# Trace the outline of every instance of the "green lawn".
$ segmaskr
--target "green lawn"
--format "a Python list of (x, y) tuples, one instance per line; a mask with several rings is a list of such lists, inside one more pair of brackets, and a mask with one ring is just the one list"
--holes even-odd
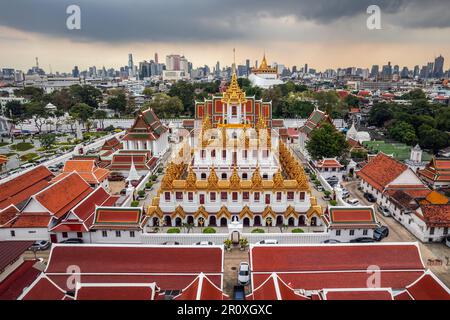
[(10, 149), (17, 151), (18, 151), (22, 152), (27, 151), (34, 148), (34, 145), (30, 143), (25, 142), (21, 142), (10, 146)]
[[(387, 143), (384, 141), (367, 141), (362, 143), (366, 148), (374, 153), (382, 152), (388, 155), (392, 155), (396, 159), (402, 161), (406, 160), (410, 158), (411, 147), (401, 143)], [(428, 153), (423, 151), (422, 161), (429, 161), (433, 156)]]
[(39, 155), (35, 153), (28, 153), (20, 157), (20, 160), (24, 162), (27, 162), (36, 158), (40, 156)]
[(0, 142), (0, 147), (3, 147), (9, 145), (9, 143), (7, 142)]

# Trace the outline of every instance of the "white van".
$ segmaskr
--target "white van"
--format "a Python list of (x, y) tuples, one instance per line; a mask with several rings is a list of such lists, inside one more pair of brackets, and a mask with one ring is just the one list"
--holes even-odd
[(358, 199), (349, 199), (348, 198), (347, 203), (353, 206), (358, 206), (360, 203)]
[(26, 163), (28, 164), (25, 164), (21, 166), (20, 167), (20, 168), (25, 170), (28, 169), (35, 167), (35, 164), (30, 163)]

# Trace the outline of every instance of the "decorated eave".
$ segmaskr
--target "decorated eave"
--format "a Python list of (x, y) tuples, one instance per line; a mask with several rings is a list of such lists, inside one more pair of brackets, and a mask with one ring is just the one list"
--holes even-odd
[(222, 98), (222, 102), (229, 104), (245, 104), (247, 101), (245, 93), (239, 86), (235, 69), (233, 68), (233, 72), (231, 82), (229, 86), (225, 92), (224, 93)]
[(119, 229), (140, 230), (145, 223), (146, 218), (143, 214), (143, 207), (96, 207), (93, 225), (91, 229), (96, 230), (111, 230)]

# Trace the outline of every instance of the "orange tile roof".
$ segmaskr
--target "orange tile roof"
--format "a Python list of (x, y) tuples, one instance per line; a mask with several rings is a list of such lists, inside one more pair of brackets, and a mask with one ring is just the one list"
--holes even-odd
[(374, 158), (356, 174), (360, 177), (366, 181), (375, 188), (380, 191), (384, 191), (387, 186), (401, 174), (409, 168), (404, 164), (398, 161), (393, 158), (388, 156), (383, 153), (380, 153)]
[(443, 195), (436, 191), (431, 191), (427, 196), (425, 200), (430, 204), (446, 204), (450, 201), (449, 200), (445, 195)]
[(372, 207), (330, 207), (328, 216), (330, 223), (330, 228), (347, 228), (370, 227), (378, 228), (378, 222), (375, 215), (374, 211)]
[(422, 205), (420, 206), (424, 220), (429, 227), (450, 227), (450, 204), (438, 205), (431, 205)]
[(0, 212), (0, 226), (4, 225), (11, 221), (19, 212), (19, 210), (14, 206), (12, 205), (7, 208), (1, 211)]
[(61, 217), (69, 211), (83, 199), (91, 193), (93, 189), (90, 186), (78, 173), (72, 173), (34, 196), (34, 198), (54, 215), (58, 218)]
[(10, 206), (11, 204), (16, 206), (29, 199), (31, 196), (49, 186), (49, 182), (53, 175), (45, 166), (40, 166), (5, 183), (0, 186), (0, 210)]
[(50, 214), (46, 212), (41, 213), (25, 213), (18, 215), (16, 219), (3, 227), (5, 228), (47, 228), (52, 218)]
[(100, 168), (96, 166), (94, 160), (68, 160), (65, 164), (63, 171), (64, 172), (59, 175), (53, 180), (54, 182), (59, 181), (75, 171), (87, 182), (90, 184), (98, 184), (104, 181), (109, 175), (110, 171), (104, 168)]

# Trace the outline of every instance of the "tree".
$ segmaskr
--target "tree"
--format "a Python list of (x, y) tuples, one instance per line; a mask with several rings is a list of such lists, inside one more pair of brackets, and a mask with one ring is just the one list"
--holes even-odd
[(310, 138), (306, 145), (306, 148), (313, 159), (318, 160), (324, 158), (328, 158), (341, 157), (348, 151), (349, 147), (344, 135), (336, 130), (332, 124), (326, 123), (322, 123), (319, 127), (312, 131)]
[(64, 89), (55, 91), (51, 94), (50, 95), (50, 101), (53, 105), (57, 106), (58, 110), (62, 110), (68, 112), (70, 109), (76, 102), (69, 89), (65, 88)]
[(359, 98), (354, 95), (350, 94), (346, 97), (345, 96), (344, 103), (345, 103), (350, 107), (358, 107), (359, 105)]
[(437, 154), (440, 150), (449, 146), (449, 137), (447, 133), (433, 128), (429, 126), (424, 124), (419, 129), (419, 143), (422, 148), (432, 150), (434, 154)]
[(107, 104), (109, 109), (113, 110), (117, 113), (124, 113), (126, 109), (127, 105), (127, 99), (125, 93), (121, 90), (113, 93), (113, 95), (108, 99)]
[(22, 97), (26, 98), (33, 101), (41, 101), (42, 98), (44, 94), (44, 90), (40, 88), (29, 86), (31, 87), (24, 87), (23, 89), (19, 89), (14, 91), (15, 96)]
[(24, 106), (21, 102), (12, 100), (6, 103), (5, 108), (5, 116), (12, 118), (20, 119), (24, 117), (26, 111)]
[(56, 141), (56, 135), (52, 134), (42, 134), (44, 135), (40, 135), (39, 139), (42, 147), (47, 150), (51, 148)]
[(327, 114), (331, 115), (339, 103), (339, 98), (338, 94), (334, 91), (319, 91), (313, 93), (313, 97), (317, 102), (318, 105), (320, 109), (327, 112)]
[(75, 119), (79, 121), (81, 124), (85, 125), (86, 122), (93, 116), (94, 112), (94, 108), (89, 106), (89, 105), (83, 103), (79, 103), (72, 107), (70, 111), (70, 115)]
[(388, 104), (384, 103), (380, 103), (373, 106), (369, 113), (369, 124), (374, 125), (378, 127), (382, 127), (386, 121), (393, 119), (394, 115)]
[(50, 115), (46, 109), (45, 110), (45, 106), (43, 102), (38, 102), (34, 101), (29, 103), (25, 106), (26, 112), (26, 117), (32, 119), (33, 119), (39, 134), (40, 134), (42, 130), (42, 126), (43, 126)]
[(143, 95), (147, 97), (149, 97), (153, 96), (154, 92), (152, 88), (148, 87), (146, 87), (143, 91)]
[(402, 95), (401, 99), (406, 100), (413, 100), (426, 99), (426, 96), (422, 89), (414, 89), (407, 93), (403, 95)]
[(155, 95), (151, 101), (144, 104), (143, 111), (151, 107), (158, 117), (167, 119), (179, 117), (183, 111), (183, 105), (181, 100), (177, 97), (171, 97), (166, 94), (160, 93)]
[(177, 97), (181, 100), (184, 107), (184, 112), (188, 115), (192, 116), (195, 114), (194, 105), (194, 97), (195, 97), (194, 93), (195, 89), (193, 85), (185, 81), (180, 81), (174, 84), (173, 84), (168, 93), (169, 96), (173, 97)]
[(83, 85), (85, 86), (78, 85), (74, 85), (69, 88), (69, 89), (73, 99), (74, 99), (74, 104), (81, 103), (87, 104), (89, 106), (96, 108), (98, 108), (98, 104), (100, 101), (102, 97), (102, 92), (94, 87), (89, 85)]
[(411, 146), (416, 144), (418, 140), (415, 131), (414, 127), (410, 124), (406, 122), (402, 121), (399, 121), (395, 123), (390, 127), (388, 132), (390, 137), (396, 140), (404, 143)]
[(282, 99), (281, 106), (282, 104), (281, 113), (282, 118), (306, 118), (312, 113), (314, 109), (314, 105), (310, 102), (306, 101), (303, 101), (299, 94), (292, 93), (286, 98)]

